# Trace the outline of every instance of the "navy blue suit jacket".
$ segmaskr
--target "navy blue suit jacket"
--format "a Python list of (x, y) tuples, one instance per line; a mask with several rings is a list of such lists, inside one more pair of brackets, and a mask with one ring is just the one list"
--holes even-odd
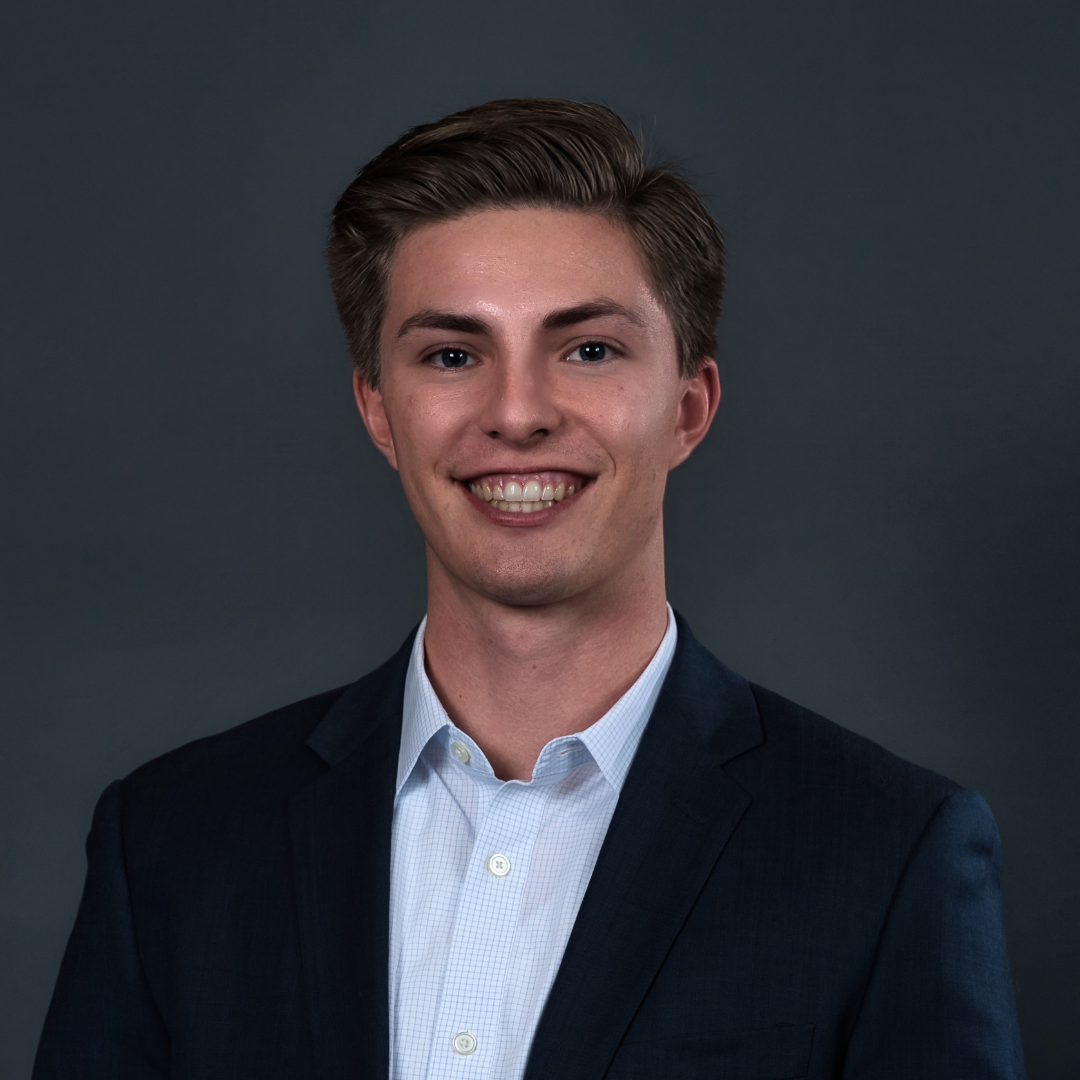
[[(1000, 912), (998, 835), (983, 799), (733, 674), (700, 646), (680, 620), (678, 650), (622, 793), (532, 1046), (526, 1080), (788, 1080), (796, 1077), (949, 1080), (1023, 1077), (1023, 1067)], [(405, 673), (409, 643), (387, 664), (349, 687), (323, 694), (165, 755), (105, 790), (88, 841), (89, 877), (40, 1044), (34, 1080), (385, 1080), (388, 1074), (388, 946), (391, 825)]]

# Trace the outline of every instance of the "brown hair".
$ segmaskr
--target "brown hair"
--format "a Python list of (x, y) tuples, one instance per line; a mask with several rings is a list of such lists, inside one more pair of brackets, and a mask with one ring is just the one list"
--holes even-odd
[(397, 245), (407, 232), (423, 223), (450, 220), (477, 210), (530, 206), (600, 213), (623, 225), (635, 239), (657, 297), (673, 325), (682, 376), (691, 377), (716, 350), (715, 323), (719, 315), (724, 281), (724, 247), (719, 228), (690, 184), (664, 167), (650, 167), (642, 148), (625, 122), (607, 106), (556, 99), (510, 99), (489, 102), (411, 129), (362, 168), (334, 207), (327, 259), (335, 299), (352, 358), (370, 385), (378, 387), (380, 331), (385, 311), (388, 270)]

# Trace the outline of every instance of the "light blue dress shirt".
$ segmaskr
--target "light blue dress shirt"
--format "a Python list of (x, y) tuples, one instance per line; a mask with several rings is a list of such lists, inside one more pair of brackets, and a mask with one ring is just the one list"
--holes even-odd
[(480, 748), (451, 722), (425, 673), (423, 645), (426, 618), (417, 634), (406, 678), (392, 843), (390, 969), (391, 1080), (516, 1080), (523, 1075), (533, 1037), (623, 785), (676, 647), (676, 624), (669, 605), (667, 631), (655, 655), (634, 685), (600, 720), (580, 733), (551, 740), (541, 751), (530, 782), (498, 780)]

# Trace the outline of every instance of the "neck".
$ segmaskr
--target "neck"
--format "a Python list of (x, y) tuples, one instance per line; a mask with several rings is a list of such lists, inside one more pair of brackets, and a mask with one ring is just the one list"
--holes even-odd
[(480, 746), (500, 779), (529, 780), (540, 752), (551, 739), (580, 732), (601, 718), (637, 680), (659, 646), (667, 626), (662, 536), (614, 581), (569, 599), (541, 605), (513, 606), (479, 595), (450, 575), (428, 550), (428, 619), (425, 632), (426, 670), (434, 688), (453, 722)]

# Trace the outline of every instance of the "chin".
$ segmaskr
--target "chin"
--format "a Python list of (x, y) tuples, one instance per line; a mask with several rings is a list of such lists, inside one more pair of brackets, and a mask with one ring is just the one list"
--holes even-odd
[(491, 600), (511, 606), (539, 606), (563, 601), (585, 590), (588, 576), (584, 568), (566, 559), (528, 560), (512, 560), (502, 563), (478, 558), (470, 562), (461, 576), (473, 590)]

